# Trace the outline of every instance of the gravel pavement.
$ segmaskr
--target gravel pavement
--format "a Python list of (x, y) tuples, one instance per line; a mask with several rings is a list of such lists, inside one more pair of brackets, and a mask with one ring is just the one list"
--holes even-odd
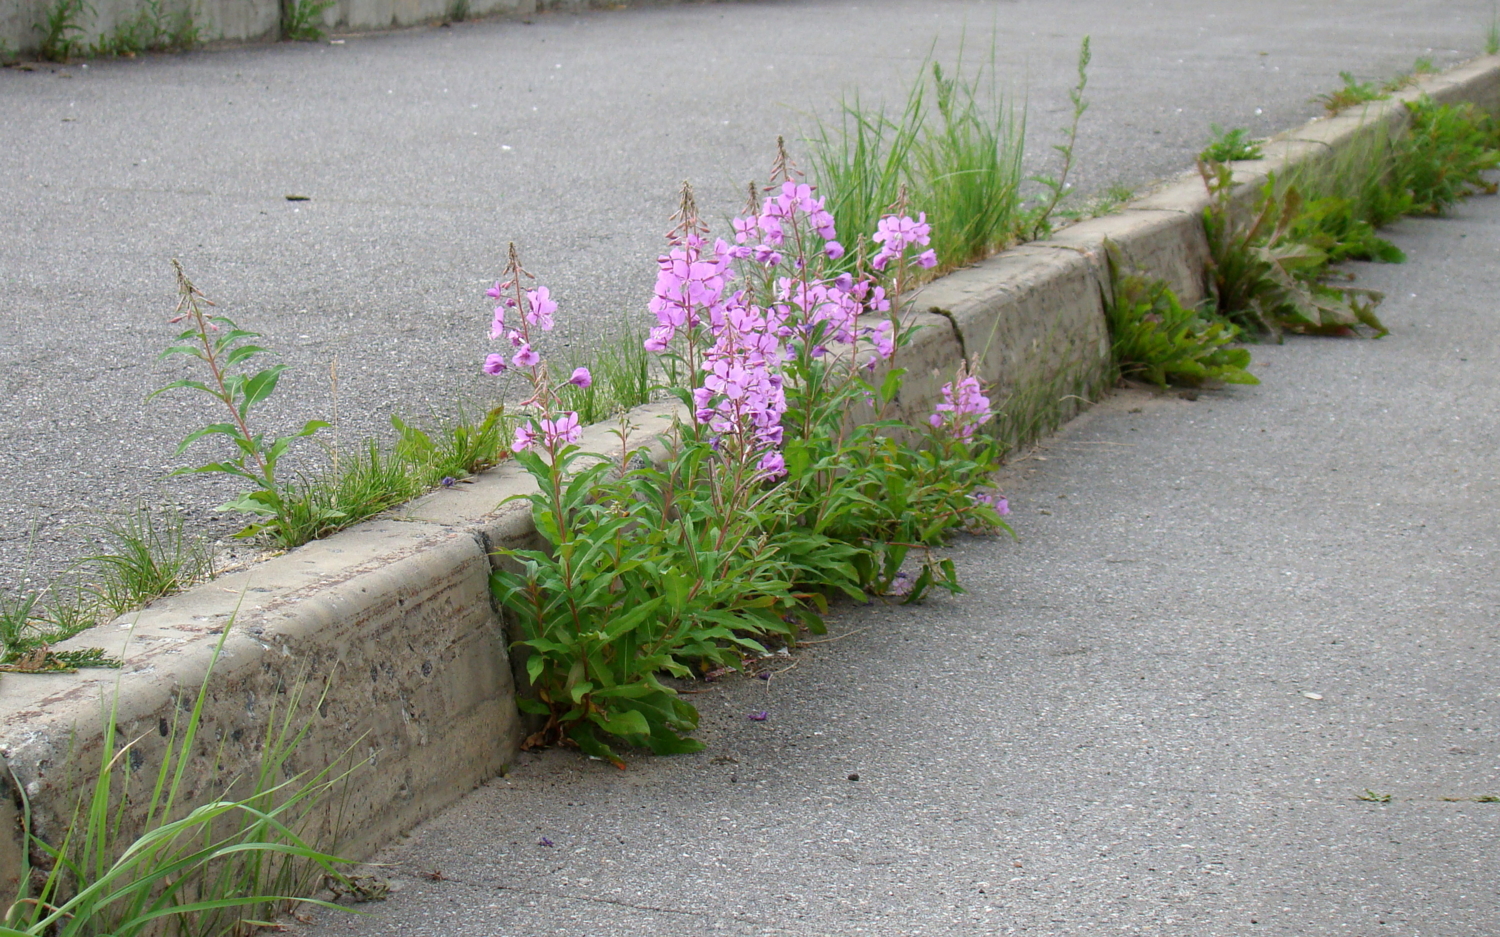
[(265, 414), (275, 431), (334, 414), (328, 371), (336, 359), (341, 444), (386, 431), (392, 413), (421, 421), (504, 393), (478, 373), (488, 316), (481, 290), (498, 272), (509, 239), (564, 304), (552, 351), (580, 351), (643, 320), (654, 257), (681, 179), (694, 180), (709, 218), (735, 212), (744, 181), (765, 174), (778, 133), (794, 141), (844, 93), (898, 99), (929, 51), (940, 60), (994, 61), (1001, 85), (1029, 105), (1030, 170), (1051, 168), (1080, 37), (1092, 34), (1094, 55), (1076, 179), (1081, 190), (1142, 184), (1185, 168), (1213, 122), (1267, 132), (1297, 124), (1317, 110), (1308, 98), (1337, 84), (1340, 69), (1368, 79), (1392, 75), (1422, 54), (1445, 66), (1475, 53), (1491, 10), (1487, 0), (1171, 2), (893, 0), (686, 4), (475, 23), (293, 44), (0, 71), (0, 478), (0, 587), (44, 581), (93, 548), (86, 525), (129, 503), (182, 506), (192, 528), (220, 537), (235, 525), (212, 510), (235, 486), (214, 477), (166, 478), (176, 441), (209, 418), (197, 401), (174, 395), (145, 402), (146, 393), (184, 372), (154, 359), (172, 331), (165, 321), (175, 299), (168, 261), (176, 256), (223, 312), (262, 333), (293, 369)]
[(394, 893), (358, 919), (321, 911), (302, 937), (528, 937), (752, 935), (1055, 935), (1492, 937), (1500, 920), (1500, 802), (1500, 737), (1500, 529), (1496, 526), (1500, 380), (1500, 198), (1477, 198), (1447, 218), (1401, 221), (1392, 235), (1411, 257), (1405, 266), (1358, 265), (1359, 283), (1389, 291), (1381, 314), (1394, 331), (1381, 341), (1297, 339), (1253, 348), (1261, 385), (1193, 395), (1118, 392), (1006, 469), (1018, 540), (964, 539), (950, 551), (971, 593), (911, 607), (844, 608), (826, 640), (799, 651), (770, 682), (729, 680), (693, 698), (705, 714), (701, 755), (637, 759), (623, 772), (564, 751), (522, 756), (514, 767), (382, 854)]

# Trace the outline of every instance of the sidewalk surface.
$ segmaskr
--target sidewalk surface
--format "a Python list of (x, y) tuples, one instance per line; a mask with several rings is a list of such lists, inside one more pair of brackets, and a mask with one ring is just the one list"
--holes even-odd
[(1402, 221), (1392, 234), (1411, 259), (1401, 266), (1359, 265), (1359, 283), (1389, 292), (1381, 313), (1393, 333), (1380, 341), (1297, 339), (1253, 349), (1262, 385), (1196, 395), (1118, 392), (1006, 470), (1018, 540), (963, 539), (951, 551), (970, 594), (915, 606), (845, 608), (832, 623), (833, 640), (803, 649), (772, 682), (730, 681), (693, 697), (705, 716), (703, 754), (636, 760), (623, 772), (565, 751), (530, 756), (383, 855), (395, 893), (357, 920), (322, 912), (304, 935), (422, 935), (464, 937), (771, 935), (1312, 935), (1493, 937), (1500, 921), (1500, 804), (1474, 800), (1500, 796), (1500, 535), (1496, 526), (1500, 380), (1500, 198), (1478, 197), (1446, 218)]
[[(1340, 69), (1383, 80), (1425, 55), (1442, 67), (1478, 52), (1491, 11), (1490, 0), (1303, 0), (1108, 2), (1104, 0), (811, 0), (662, 6), (347, 37), (339, 44), (288, 44), (0, 72), (0, 478), (0, 587), (45, 579), (96, 548), (83, 525), (135, 501), (183, 506), (191, 528), (223, 535), (239, 524), (211, 510), (237, 492), (235, 482), (206, 476), (166, 479), (177, 440), (215, 417), (180, 393), (146, 402), (146, 394), (184, 372), (155, 358), (175, 331), (166, 321), (175, 301), (169, 259), (178, 257), (201, 288), (293, 366), (265, 413), (279, 433), (337, 412), (344, 447), (371, 433), (387, 436), (392, 413), (417, 421), (493, 405), (506, 389), (479, 373), (489, 318), (482, 291), (499, 274), (510, 239), (563, 305), (551, 352), (580, 351), (644, 322), (655, 259), (682, 179), (695, 182), (706, 217), (720, 221), (740, 209), (744, 184), (767, 173), (778, 133), (805, 159), (800, 140), (814, 116), (833, 117), (840, 93), (898, 100), (928, 54), (952, 68), (962, 42), (969, 65), (995, 60), (1000, 86), (1029, 105), (1030, 172), (1053, 171), (1080, 39), (1091, 33), (1094, 55), (1075, 180), (1082, 191), (1142, 183), (1186, 169), (1214, 123), (1266, 133), (1296, 125), (1319, 110), (1309, 99), (1338, 85)], [(331, 399), (329, 369), (337, 360), (338, 399)]]

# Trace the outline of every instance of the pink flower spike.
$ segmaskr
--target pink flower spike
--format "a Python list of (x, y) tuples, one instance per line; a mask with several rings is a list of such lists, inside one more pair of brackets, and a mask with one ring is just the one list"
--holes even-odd
[(516, 367), (529, 368), (535, 367), (541, 360), (540, 355), (532, 349), (529, 343), (524, 343), (520, 346), (520, 350), (512, 357), (512, 362)]
[(483, 367), (484, 373), (491, 375), (497, 375), (508, 369), (503, 355), (496, 353), (492, 353), (486, 357)]
[(592, 379), (590, 371), (585, 367), (577, 367), (568, 380), (568, 383), (583, 388), (591, 387)]

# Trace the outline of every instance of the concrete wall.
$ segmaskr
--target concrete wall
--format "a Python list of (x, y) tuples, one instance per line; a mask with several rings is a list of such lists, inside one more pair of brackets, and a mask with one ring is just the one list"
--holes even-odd
[[(499, 771), (517, 750), (523, 730), (513, 700), (513, 662), (486, 584), (496, 548), (534, 546), (537, 538), (525, 505), (502, 500), (531, 490), (530, 479), (509, 463), (464, 484), (434, 492), (395, 513), (190, 590), (74, 639), (69, 645), (122, 648), (127, 667), (118, 675), (99, 671), (0, 680), (0, 746), (12, 783), (0, 793), (0, 893), (14, 886), (21, 856), (19, 786), (29, 796), (38, 835), (56, 842), (78, 795), (98, 773), (106, 699), (118, 698), (120, 740), (141, 738), (133, 757), (139, 774), (160, 765), (171, 725), (189, 709), (225, 627), (231, 628), (210, 679), (203, 733), (187, 774), (187, 807), (219, 796), (233, 779), (254, 773), (274, 702), (303, 680), (309, 697), (298, 718), (311, 726), (291, 766), (313, 772), (346, 758), (359, 764), (340, 803), (343, 854), (361, 858)], [(1000, 397), (1031, 393), (1033, 406), (1066, 417), (1110, 373), (1109, 340), (1104, 315), (1110, 287), (1104, 253), (1106, 239), (1118, 245), (1129, 265), (1170, 282), (1189, 303), (1203, 296), (1207, 250), (1200, 219), (1206, 200), (1201, 182), (1193, 175), (1113, 215), (1074, 226), (938, 280), (914, 294), (909, 314), (922, 328), (896, 362), (910, 371), (899, 405), (910, 421), (925, 418), (965, 358), (972, 370), (998, 387)], [(1405, 119), (1399, 100), (1373, 105), (1362, 115), (1316, 122), (1282, 135), (1263, 160), (1237, 166), (1242, 197), (1251, 197), (1270, 173), (1307, 161), (1319, 161)], [(1488, 57), (1428, 81), (1406, 97), (1425, 91), (1441, 101), (1472, 100), (1500, 110), (1500, 58)], [(631, 416), (643, 439), (668, 428), (677, 404), (640, 407)], [(583, 444), (597, 452), (616, 449), (606, 425), (588, 429)], [(336, 825), (331, 812), (316, 819), (326, 829)]]
[[(599, 7), (637, 6), (668, 2), (672, 0), (337, 0), (320, 16), (322, 26), (329, 32), (377, 30), (440, 22), (453, 17), (462, 9), (466, 18), (497, 16), (522, 16), (551, 11), (574, 11)], [(165, 19), (173, 22), (184, 13), (190, 14), (203, 42), (234, 41), (275, 41), (281, 38), (282, 5), (293, 0), (162, 0), (160, 7)], [(0, 53), (7, 49), (28, 56), (39, 53), (44, 33), (35, 25), (44, 22), (59, 0), (0, 0)], [(145, 0), (89, 0), (89, 7), (76, 18), (82, 29), (74, 38), (86, 48), (138, 18), (146, 8)]]

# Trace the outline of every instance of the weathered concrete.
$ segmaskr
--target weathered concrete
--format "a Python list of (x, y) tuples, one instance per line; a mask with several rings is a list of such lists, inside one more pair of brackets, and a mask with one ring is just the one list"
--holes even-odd
[[(395, 29), (433, 23), (494, 16), (526, 17), (549, 12), (573, 12), (598, 7), (615, 9), (646, 4), (669, 3), (673, 0), (466, 0), (335, 0), (315, 21), (330, 33)], [(161, 22), (175, 25), (185, 13), (197, 29), (200, 43), (275, 41), (282, 36), (282, 0), (165, 0), (158, 9)], [(44, 35), (38, 24), (43, 23), (57, 0), (0, 0), (0, 46), (24, 54), (38, 53)], [(136, 22), (149, 9), (143, 0), (95, 0), (74, 20), (82, 29), (71, 36), (84, 47), (92, 46), (120, 29)]]

